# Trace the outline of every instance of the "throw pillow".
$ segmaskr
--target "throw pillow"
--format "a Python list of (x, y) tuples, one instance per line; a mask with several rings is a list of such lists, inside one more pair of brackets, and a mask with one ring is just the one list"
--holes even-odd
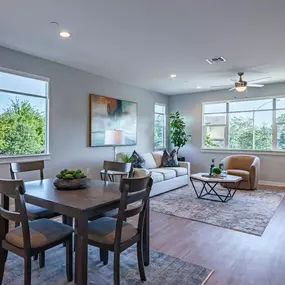
[(162, 165), (164, 167), (177, 167), (179, 166), (178, 161), (177, 154), (176, 150), (173, 150), (170, 154), (166, 151), (168, 150), (164, 150), (163, 154)]
[(134, 149), (132, 156), (131, 155), (132, 163), (132, 167), (135, 168), (144, 168), (145, 166), (145, 161)]

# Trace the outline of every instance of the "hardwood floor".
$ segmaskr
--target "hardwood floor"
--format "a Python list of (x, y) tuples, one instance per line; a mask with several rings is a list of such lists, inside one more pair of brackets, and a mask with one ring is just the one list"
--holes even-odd
[(262, 236), (260, 237), (218, 227), (155, 212), (151, 212), (151, 248), (185, 260), (191, 262), (204, 266), (215, 271), (207, 283), (207, 285), (285, 285), (285, 254), (282, 252), (285, 247), (285, 200), (283, 200)]
[[(223, 228), (155, 212), (151, 212), (151, 248), (182, 259), (214, 270), (214, 273), (205, 285), (285, 285), (285, 253), (282, 252), (285, 247), (285, 198), (280, 205), (265, 231), (261, 237)], [(136, 223), (136, 219), (132, 222)]]

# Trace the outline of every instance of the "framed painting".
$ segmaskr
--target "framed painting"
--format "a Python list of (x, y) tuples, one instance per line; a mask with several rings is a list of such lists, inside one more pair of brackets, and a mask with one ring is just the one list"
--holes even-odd
[(137, 141), (137, 103), (108, 97), (90, 94), (90, 110), (89, 140), (89, 146), (94, 147), (116, 145), (136, 145)]

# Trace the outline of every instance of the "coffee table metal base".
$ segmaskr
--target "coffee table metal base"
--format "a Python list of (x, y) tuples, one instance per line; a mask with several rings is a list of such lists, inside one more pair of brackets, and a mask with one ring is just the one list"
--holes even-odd
[[(201, 191), (197, 190), (192, 178), (190, 178), (191, 183), (197, 196), (197, 198), (207, 200), (218, 202), (223, 202), (223, 203), (227, 202), (233, 198), (237, 190), (237, 189), (233, 188), (229, 187), (224, 188), (228, 191), (227, 195), (221, 194), (218, 193), (215, 189), (215, 187), (220, 183), (218, 182), (210, 182), (200, 181), (203, 185), (202, 189)], [(238, 188), (239, 183), (237, 183), (237, 188)]]

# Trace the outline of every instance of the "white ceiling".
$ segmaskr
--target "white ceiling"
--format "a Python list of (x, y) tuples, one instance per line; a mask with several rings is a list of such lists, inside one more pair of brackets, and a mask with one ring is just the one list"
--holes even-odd
[[(197, 91), (196, 87), (201, 85), (200, 91), (209, 90), (211, 86), (230, 84), (229, 78), (235, 78), (238, 71), (246, 71), (245, 80), (271, 76), (271, 80), (264, 83), (285, 81), (285, 39), (284, 35), (285, 19), (285, 0), (279, 0), (164, 0), (8, 0), (0, 0), (0, 45), (58, 62), (126, 83), (170, 95)], [(49, 24), (52, 21), (57, 21), (61, 27), (72, 32), (72, 39), (64, 40), (59, 38), (57, 28)], [(217, 65), (208, 65), (205, 60), (217, 56), (224, 56), (228, 62)], [(168, 75), (173, 73), (177, 74), (177, 79), (169, 79)]]

